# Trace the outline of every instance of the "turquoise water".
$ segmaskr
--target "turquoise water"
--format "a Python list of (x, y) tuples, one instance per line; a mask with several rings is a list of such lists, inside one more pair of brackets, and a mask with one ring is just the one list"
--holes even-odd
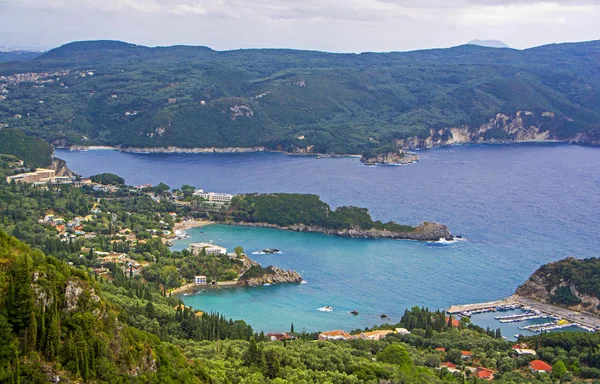
[[(119, 173), (131, 184), (166, 182), (172, 186), (191, 184), (207, 190), (237, 193), (252, 192), (293, 192), (316, 193), (333, 206), (352, 205), (369, 208), (375, 218), (413, 224), (429, 219), (447, 224), (454, 233), (464, 235), (468, 240), (445, 247), (407, 241), (351, 239), (265, 229), (221, 226), (207, 226), (204, 231), (190, 230), (192, 241), (211, 240), (230, 248), (240, 244), (249, 252), (267, 248), (279, 248), (284, 254), (251, 256), (264, 265), (271, 264), (300, 271), (308, 284), (214, 291), (186, 297), (185, 301), (203, 310), (218, 311), (229, 317), (246, 319), (255, 329), (267, 331), (286, 330), (293, 321), (297, 330), (352, 329), (380, 323), (379, 315), (385, 313), (396, 322), (406, 307), (415, 305), (441, 309), (456, 304), (496, 300), (508, 296), (542, 264), (569, 256), (582, 258), (598, 256), (598, 229), (600, 225), (600, 149), (580, 146), (526, 145), (462, 146), (420, 152), (421, 162), (407, 166), (364, 167), (356, 158), (319, 159), (271, 154), (243, 154), (155, 155), (127, 154), (114, 151), (56, 152), (76, 171), (86, 175), (103, 172)], [(331, 313), (315, 311), (326, 304), (335, 308)], [(359, 310), (360, 316), (349, 315), (350, 310)]]

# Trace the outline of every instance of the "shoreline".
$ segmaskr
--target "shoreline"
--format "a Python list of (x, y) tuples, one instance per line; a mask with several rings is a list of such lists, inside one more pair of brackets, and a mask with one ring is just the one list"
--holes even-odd
[(197, 227), (201, 227), (213, 224), (217, 224), (215, 222), (208, 220), (195, 220), (191, 219), (193, 220), (183, 220), (180, 222), (175, 224), (173, 228), (173, 232), (179, 231), (181, 230), (185, 230)]
[(338, 230), (300, 224), (284, 227), (273, 224), (265, 223), (231, 222), (217, 222), (216, 224), (247, 227), (269, 228), (293, 232), (303, 232), (318, 233), (330, 236), (353, 238), (371, 239), (408, 240), (428, 242), (433, 241), (440, 241), (440, 239), (451, 240), (455, 239), (446, 226), (438, 223), (424, 222), (415, 227), (413, 231), (409, 232), (392, 232), (384, 230), (358, 230), (350, 229)]

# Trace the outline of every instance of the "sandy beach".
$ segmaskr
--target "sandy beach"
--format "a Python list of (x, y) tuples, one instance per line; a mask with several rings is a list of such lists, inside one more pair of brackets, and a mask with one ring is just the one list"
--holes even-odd
[(175, 231), (184, 230), (196, 227), (204, 226), (212, 224), (214, 224), (214, 222), (207, 220), (206, 220), (185, 219), (180, 222), (176, 223), (175, 224), (173, 229), (174, 233)]

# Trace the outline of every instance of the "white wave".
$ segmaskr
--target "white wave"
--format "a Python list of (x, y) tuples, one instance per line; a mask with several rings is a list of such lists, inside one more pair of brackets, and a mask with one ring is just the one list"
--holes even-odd
[(454, 244), (458, 242), (463, 242), (467, 240), (464, 238), (458, 238), (454, 237), (452, 240), (448, 240), (444, 238), (440, 238), (439, 240), (435, 241), (428, 241), (427, 244), (436, 245), (449, 245)]
[(309, 283), (305, 280), (303, 280), (299, 283), (302, 284), (307, 284)]

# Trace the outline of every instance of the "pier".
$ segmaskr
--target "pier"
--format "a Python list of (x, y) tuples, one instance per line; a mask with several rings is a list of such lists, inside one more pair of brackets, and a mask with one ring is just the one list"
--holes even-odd
[(451, 306), (446, 312), (450, 314), (459, 314), (465, 316), (469, 316), (473, 314), (480, 313), (500, 311), (521, 308), (526, 313), (501, 316), (496, 316), (495, 319), (502, 323), (508, 323), (524, 321), (536, 319), (552, 319), (553, 321), (540, 324), (534, 324), (521, 327), (519, 329), (535, 332), (553, 331), (575, 326), (591, 332), (600, 330), (600, 317), (586, 312), (579, 312), (544, 303), (531, 299), (513, 295), (503, 300), (491, 302)]

